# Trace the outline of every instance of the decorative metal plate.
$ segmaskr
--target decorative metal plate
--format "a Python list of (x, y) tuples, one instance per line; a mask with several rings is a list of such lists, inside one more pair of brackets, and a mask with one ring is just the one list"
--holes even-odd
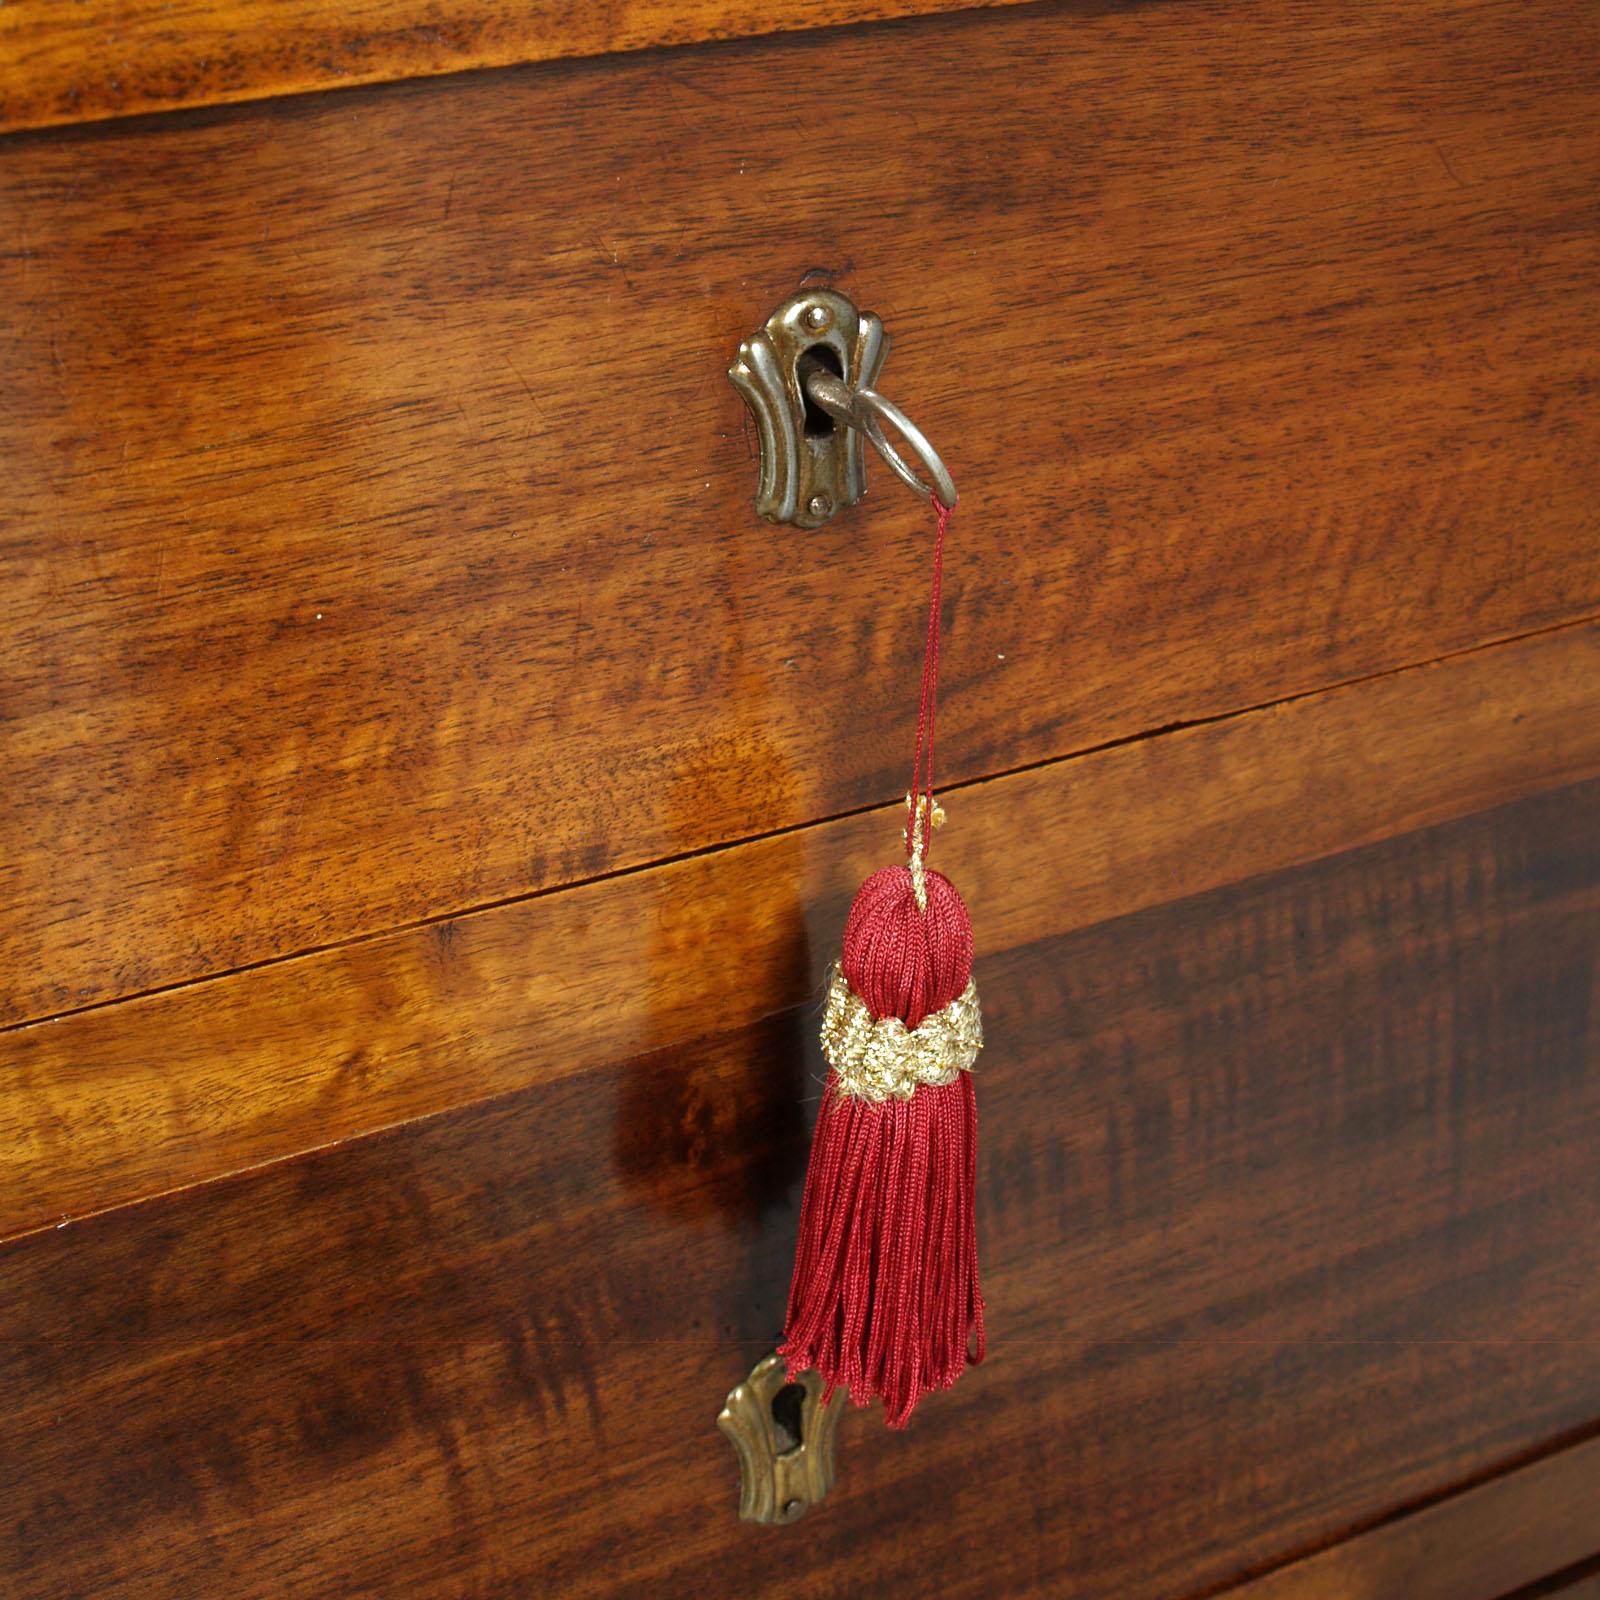
[(829, 1404), (822, 1405), (823, 1381), (815, 1371), (808, 1371), (791, 1385), (782, 1359), (774, 1353), (763, 1359), (729, 1395), (717, 1425), (735, 1446), (740, 1464), (740, 1517), (745, 1520), (768, 1524), (792, 1523), (825, 1497), (834, 1481), (833, 1448), (838, 1419), (845, 1408), (844, 1397), (837, 1394)]
[(839, 510), (856, 502), (866, 491), (862, 434), (807, 402), (800, 371), (802, 358), (811, 357), (852, 391), (873, 387), (890, 346), (878, 316), (858, 310), (843, 293), (819, 287), (795, 295), (778, 307), (762, 328), (744, 340), (728, 375), (751, 409), (759, 434), (761, 467), (755, 509), (772, 521), (804, 528), (818, 528)]

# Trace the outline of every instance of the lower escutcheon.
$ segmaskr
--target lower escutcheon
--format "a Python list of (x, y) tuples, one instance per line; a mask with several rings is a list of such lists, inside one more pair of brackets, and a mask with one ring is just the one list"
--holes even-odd
[(809, 1370), (791, 1384), (781, 1357), (773, 1353), (762, 1360), (730, 1393), (717, 1425), (736, 1447), (740, 1466), (740, 1516), (744, 1520), (767, 1524), (792, 1523), (826, 1496), (834, 1480), (833, 1443), (839, 1417), (845, 1408), (842, 1395), (823, 1405), (823, 1381), (818, 1373)]

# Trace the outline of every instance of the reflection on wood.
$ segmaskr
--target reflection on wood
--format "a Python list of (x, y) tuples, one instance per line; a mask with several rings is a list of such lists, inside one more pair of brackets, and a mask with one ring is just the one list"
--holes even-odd
[[(0, 1035), (0, 1231), (9, 1233), (218, 1175), (459, 1104), (741, 1026), (786, 1007), (817, 1001), (855, 888), (893, 852), (903, 812), (896, 806), (655, 870), (424, 927), (183, 990)], [(937, 856), (956, 874), (976, 917), (980, 965), (997, 952), (1600, 772), (1600, 629), (1585, 626), (1004, 779), (955, 793)], [(692, 1063), (677, 1068), (671, 1094), (635, 1106), (632, 1120), (686, 1145), (762, 1132), (770, 1102), (708, 1100)], [(710, 757), (663, 790), (662, 805), (676, 827), (701, 796), (742, 780)], [(793, 782), (774, 750), (761, 749), (758, 773), (776, 791)], [(751, 1087), (782, 1088), (771, 1062), (752, 1067)], [(649, 1167), (663, 1147), (652, 1138), (632, 1158)]]
[[(14, 141), (0, 166), (0, 297), (9, 318), (0, 436), (8, 521), (0, 580), (7, 794), (0, 820), (0, 1017), (20, 1021), (898, 799), (911, 740), (928, 518), (886, 474), (855, 512), (803, 538), (756, 518), (745, 408), (723, 374), (741, 338), (814, 268), (881, 314), (898, 341), (894, 393), (945, 448), (967, 496), (950, 548), (943, 775), (970, 779), (1588, 616), (1600, 610), (1600, 413), (1593, 196), (1600, 141), (1600, 10), (1589, 1), (1386, 0), (1379, 5), (1149, 5), (1087, 17), (1016, 7), (906, 24), (345, 94)], [(800, 125), (773, 85), (826, 85)], [(715, 774), (687, 805), (684, 774)]]

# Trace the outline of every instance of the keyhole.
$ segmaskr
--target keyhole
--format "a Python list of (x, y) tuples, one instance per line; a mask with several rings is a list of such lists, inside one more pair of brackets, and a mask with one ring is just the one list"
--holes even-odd
[(771, 1401), (771, 1412), (774, 1425), (776, 1453), (784, 1456), (800, 1448), (804, 1441), (802, 1418), (806, 1392), (802, 1385), (791, 1383), (781, 1388)]
[[(804, 433), (809, 437), (827, 437), (835, 431), (838, 423), (807, 394), (802, 386), (804, 401)], [(810, 346), (804, 353), (804, 357), (814, 361), (835, 377), (843, 380), (842, 365), (837, 353), (828, 344), (818, 343)]]

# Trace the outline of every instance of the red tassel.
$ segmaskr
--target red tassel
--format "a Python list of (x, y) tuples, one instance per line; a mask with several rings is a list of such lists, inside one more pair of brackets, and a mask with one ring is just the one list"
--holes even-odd
[(890, 1427), (904, 1428), (923, 1395), (952, 1385), (968, 1364), (983, 1360), (985, 1340), (975, 1234), (976, 1108), (970, 1069), (982, 1039), (972, 983), (973, 935), (967, 908), (949, 880), (924, 866), (933, 829), (942, 817), (932, 798), (944, 539), (952, 510), (933, 498), (937, 527), (920, 711), (905, 841), (909, 863), (872, 874), (858, 893), (847, 922), (841, 966), (830, 992), (824, 1040), (832, 1066), (819, 1114), (803, 1200), (782, 1353), (792, 1376), (814, 1366), (831, 1392), (841, 1386), (858, 1405), (880, 1396)]
[[(837, 1073), (830, 1073), (815, 1133), (781, 1352), (793, 1373), (815, 1366), (831, 1391), (842, 1386), (857, 1405), (881, 1397), (890, 1427), (904, 1427), (924, 1394), (951, 1386), (968, 1364), (984, 1358), (984, 1309), (979, 1285), (975, 1229), (976, 1107), (971, 1075), (964, 1070), (948, 1085), (921, 1084), (909, 1097), (874, 1102), (843, 1091)], [(896, 866), (872, 875), (858, 893), (845, 931), (843, 975), (875, 1019), (896, 1016), (910, 1030), (963, 994), (970, 980), (973, 945), (970, 918), (956, 889), (940, 873), (926, 873), (926, 911), (917, 907), (912, 872)]]

